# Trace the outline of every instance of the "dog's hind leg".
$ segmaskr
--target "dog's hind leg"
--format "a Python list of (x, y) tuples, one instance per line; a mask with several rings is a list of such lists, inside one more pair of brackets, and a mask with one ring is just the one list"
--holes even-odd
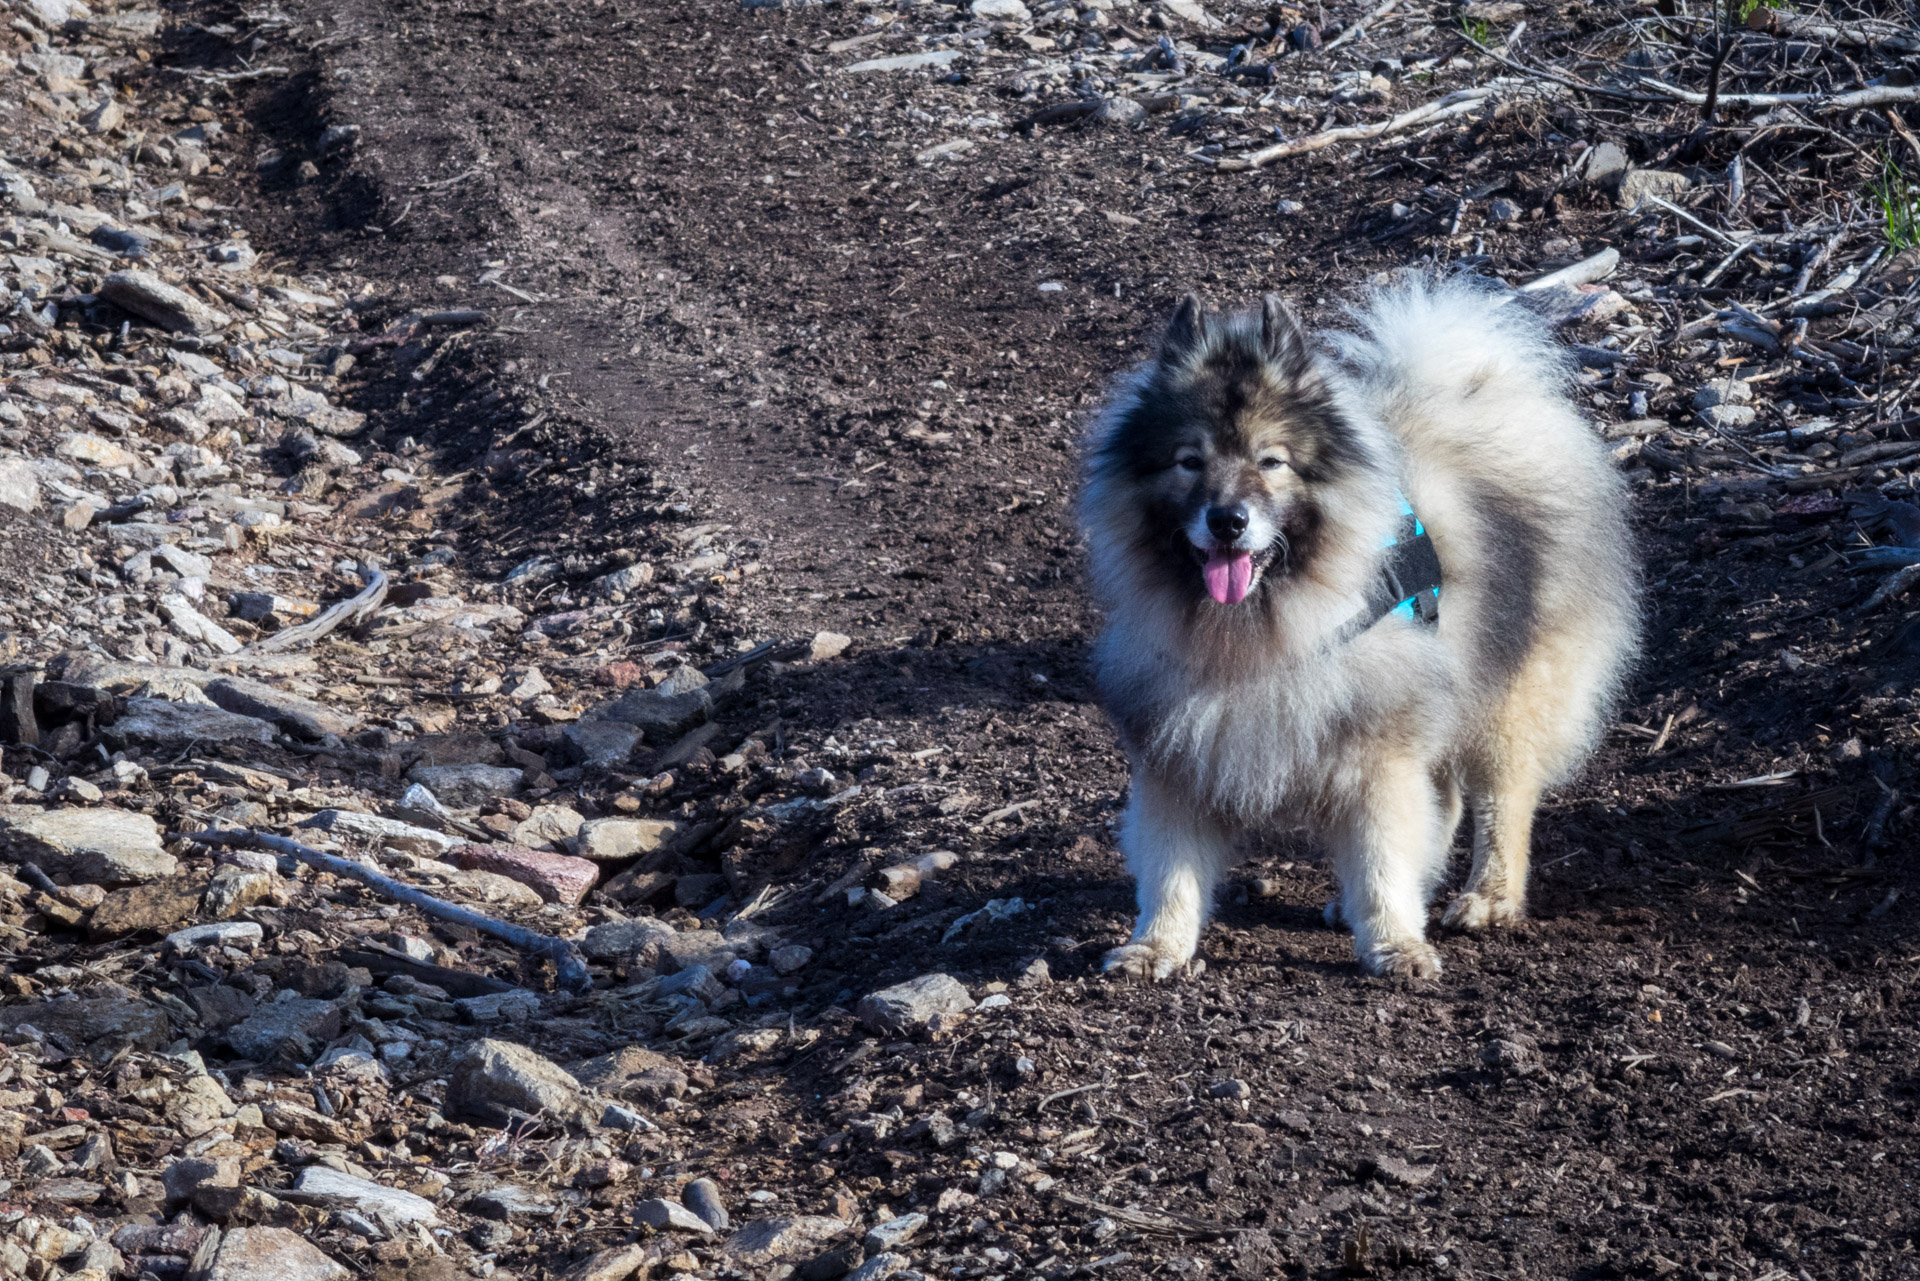
[(1103, 969), (1149, 980), (1164, 979), (1192, 960), (1219, 880), (1232, 856), (1231, 838), (1224, 828), (1164, 782), (1145, 771), (1136, 770), (1119, 841), (1135, 880), (1140, 913), (1130, 942), (1107, 953)]
[(1427, 901), (1444, 862), (1450, 801), (1423, 762), (1387, 761), (1370, 782), (1366, 794), (1331, 834), (1334, 871), (1340, 883), (1339, 915), (1353, 930), (1357, 957), (1372, 973), (1424, 978), (1437, 977), (1441, 967), (1438, 953), (1425, 939)]
[(1475, 824), (1473, 862), (1465, 887), (1449, 904), (1442, 918), (1445, 928), (1472, 931), (1513, 924), (1524, 915), (1526, 885), (1529, 869), (1532, 820), (1542, 792), (1530, 771), (1513, 770), (1476, 792), (1473, 805)]

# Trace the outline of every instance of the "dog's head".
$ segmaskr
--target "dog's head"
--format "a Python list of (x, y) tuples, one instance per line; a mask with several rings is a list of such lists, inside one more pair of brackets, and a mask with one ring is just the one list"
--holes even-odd
[(1279, 298), (1269, 295), (1257, 311), (1231, 316), (1208, 313), (1191, 294), (1182, 301), (1162, 339), (1160, 355), (1113, 418), (1094, 459), (1096, 484), (1118, 482), (1139, 509), (1142, 553), (1155, 558), (1158, 572), (1220, 608), (1235, 607), (1299, 568), (1310, 555), (1332, 488), (1339, 480), (1374, 465), (1362, 436), (1345, 421), (1296, 320)]

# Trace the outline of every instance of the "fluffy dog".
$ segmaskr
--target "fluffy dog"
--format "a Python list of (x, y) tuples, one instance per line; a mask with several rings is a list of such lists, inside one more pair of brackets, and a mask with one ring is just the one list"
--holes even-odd
[[(1636, 642), (1638, 585), (1621, 481), (1565, 392), (1568, 368), (1548, 332), (1522, 307), (1470, 282), (1419, 279), (1378, 291), (1318, 351), (1278, 298), (1238, 316), (1209, 313), (1189, 295), (1166, 329), (1158, 357), (1122, 380), (1093, 432), (1082, 505), (1096, 591), (1108, 621), (1095, 656), (1100, 690), (1130, 758), (1133, 783), (1120, 837), (1141, 909), (1132, 940), (1108, 954), (1106, 969), (1159, 980), (1190, 961), (1237, 834), (1260, 828), (1306, 827), (1327, 849), (1340, 888), (1327, 916), (1352, 928), (1358, 958), (1372, 973), (1434, 977), (1441, 959), (1426, 938), (1427, 912), (1465, 803), (1474, 816), (1472, 871), (1442, 920), (1466, 931), (1511, 923), (1523, 916), (1532, 818), (1544, 790), (1569, 776), (1593, 749)], [(1415, 533), (1441, 583), (1409, 583), (1396, 540)]]

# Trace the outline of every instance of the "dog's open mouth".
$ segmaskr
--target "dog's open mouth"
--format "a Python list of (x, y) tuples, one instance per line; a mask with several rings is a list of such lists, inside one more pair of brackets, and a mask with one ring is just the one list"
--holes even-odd
[(1203, 577), (1209, 594), (1215, 602), (1224, 605), (1238, 604), (1250, 593), (1260, 571), (1271, 557), (1271, 549), (1255, 551), (1217, 545), (1205, 549), (1194, 548), (1195, 555), (1201, 561)]

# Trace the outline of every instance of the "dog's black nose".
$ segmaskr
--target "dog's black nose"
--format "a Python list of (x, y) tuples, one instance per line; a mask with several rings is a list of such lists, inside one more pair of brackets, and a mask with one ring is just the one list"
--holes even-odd
[(1209, 533), (1219, 542), (1232, 542), (1245, 532), (1249, 523), (1249, 516), (1244, 506), (1214, 506), (1209, 508), (1206, 515), (1206, 522)]

